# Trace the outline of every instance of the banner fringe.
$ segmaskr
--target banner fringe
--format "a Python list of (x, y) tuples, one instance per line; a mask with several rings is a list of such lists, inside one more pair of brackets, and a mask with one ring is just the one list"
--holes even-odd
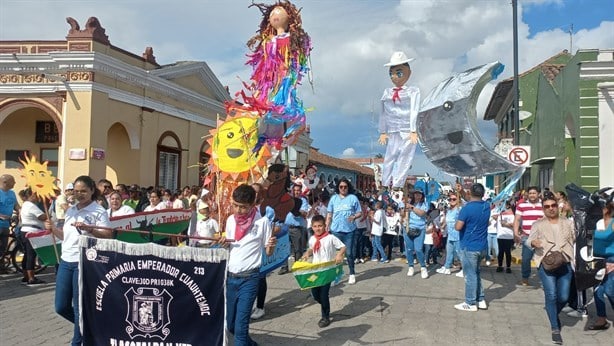
[(97, 250), (104, 251), (111, 251), (127, 255), (138, 256), (153, 255), (161, 258), (182, 261), (194, 261), (215, 263), (219, 263), (228, 259), (228, 251), (223, 248), (203, 248), (183, 246), (184, 247), (173, 247), (165, 246), (153, 243), (136, 244), (123, 242), (118, 240), (95, 238), (81, 235), (79, 244), (82, 249), (86, 249), (92, 247)]

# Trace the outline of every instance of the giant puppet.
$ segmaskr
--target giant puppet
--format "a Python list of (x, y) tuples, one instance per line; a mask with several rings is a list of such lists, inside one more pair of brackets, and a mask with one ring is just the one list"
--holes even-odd
[(234, 96), (243, 98), (243, 102), (232, 101), (226, 103), (227, 117), (225, 121), (219, 121), (216, 129), (210, 131), (209, 148), (209, 177), (205, 179), (205, 184), (215, 181), (215, 194), (219, 208), (219, 219), (222, 223), (231, 210), (230, 195), (233, 189), (241, 183), (252, 183), (260, 181), (267, 175), (267, 159), (274, 162), (280, 150), (294, 143), (305, 127), (305, 110), (296, 90), (304, 74), (308, 72), (308, 59), (311, 48), (310, 36), (303, 29), (299, 10), (288, 1), (283, 0), (270, 5), (254, 3), (250, 7), (255, 6), (260, 10), (263, 16), (257, 32), (247, 43), (250, 52), (246, 64), (253, 68), (249, 83), (244, 83), (245, 88)]
[(308, 34), (303, 30), (300, 14), (300, 10), (288, 1), (279, 1), (271, 5), (259, 4), (250, 5), (259, 8), (263, 16), (258, 32), (246, 43), (252, 52), (247, 62), (253, 69), (251, 77), (252, 84), (247, 86), (253, 95), (249, 96), (242, 92), (244, 102), (260, 114), (258, 142), (253, 151), (257, 151), (266, 143), (278, 150), (296, 142), (297, 137), (305, 128), (306, 118), (302, 100), (297, 96), (297, 87), (301, 82), (302, 76), (308, 72), (308, 62), (311, 49), (311, 40)]
[(415, 59), (407, 57), (404, 52), (395, 52), (385, 66), (389, 67), (389, 75), (394, 87), (385, 89), (381, 99), (380, 115), (378, 129), (380, 134), (379, 143), (387, 145), (384, 159), (382, 175), (382, 185), (387, 186), (392, 185), (393, 189), (399, 189), (403, 187), (412, 163), (418, 141), (416, 122), (419, 110), (420, 92), (416, 86), (405, 86), (411, 75), (411, 69), (409, 63)]

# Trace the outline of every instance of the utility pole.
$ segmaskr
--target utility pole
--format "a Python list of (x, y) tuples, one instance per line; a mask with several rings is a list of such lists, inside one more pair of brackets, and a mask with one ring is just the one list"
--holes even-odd
[(572, 47), (573, 49), (573, 23), (571, 23), (570, 26), (568, 33), (569, 33), (570, 46), (569, 50), (569, 54), (573, 54)]
[(519, 107), (519, 96), (518, 73), (518, 46), (517, 5), (517, 0), (512, 0), (513, 14), (513, 57), (514, 73), (513, 84), (514, 100), (513, 109), (514, 131), (514, 145), (520, 145), (520, 121), (519, 116), (520, 112)]

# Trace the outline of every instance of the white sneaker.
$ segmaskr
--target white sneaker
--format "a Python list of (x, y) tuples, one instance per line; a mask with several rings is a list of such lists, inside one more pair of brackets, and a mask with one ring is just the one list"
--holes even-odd
[(440, 268), (435, 271), (440, 274), (449, 275), (451, 274), (451, 270), (447, 268), (443, 267)]
[(462, 270), (460, 271), (455, 274), (457, 278), (458, 277), (463, 278), (464, 276), (464, 275)]
[(482, 309), (484, 310), (488, 309), (488, 308), (487, 304), (485, 300), (483, 300), (478, 302), (478, 309)]
[(350, 274), (349, 276), (348, 283), (349, 284), (351, 285), (356, 283), (356, 279), (354, 274)]
[(491, 265), (491, 261), (488, 260), (485, 262), (486, 266), (490, 266)]
[(255, 308), (252, 313), (250, 317), (255, 320), (262, 318), (264, 316), (265, 312), (264, 307), (263, 309)]
[(464, 302), (456, 305), (454, 305), (455, 310), (456, 309), (462, 311), (474, 312), (478, 311), (478, 307), (475, 305), (470, 305)]
[(414, 275), (414, 269), (413, 267), (409, 267), (407, 274), (408, 277), (410, 277)]
[(429, 277), (427, 268), (423, 268), (425, 267), (421, 268), (421, 278), (425, 279)]

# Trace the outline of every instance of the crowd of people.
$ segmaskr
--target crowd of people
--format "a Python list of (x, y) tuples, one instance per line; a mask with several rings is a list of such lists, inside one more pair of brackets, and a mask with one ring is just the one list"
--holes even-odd
[[(400, 190), (356, 191), (348, 179), (339, 179), (333, 189), (306, 190), (298, 180), (286, 185), (295, 205), (284, 218), (278, 216), (273, 208), (262, 205), (266, 184), (241, 185), (233, 191), (232, 213), (227, 220), (217, 220), (212, 210), (216, 208), (213, 194), (201, 187), (186, 187), (179, 191), (113, 184), (104, 178), (97, 182), (83, 175), (67, 185), (51, 205), (52, 213), (45, 213), (37, 196), (28, 188), (20, 192), (21, 206), (10, 198), (15, 179), (2, 175), (0, 222), (14, 212), (20, 214), (22, 233), (49, 229), (64, 242), (56, 280), (56, 311), (70, 321), (78, 321), (78, 238), (81, 233), (97, 237), (111, 237), (112, 233), (107, 228), (110, 217), (164, 209), (193, 209), (198, 215), (198, 221), (190, 235), (203, 238), (189, 242), (192, 246), (205, 247), (223, 245), (230, 248), (228, 275), (232, 293), (227, 299), (228, 325), (238, 344), (250, 344), (249, 319), (258, 319), (265, 315), (266, 277), (258, 272), (263, 254), (274, 250), (277, 235), (283, 229), (287, 230), (291, 245), (290, 258), (278, 273), (287, 274), (294, 260), (333, 261), (346, 263), (349, 270), (347, 284), (357, 284), (356, 265), (370, 261), (385, 265), (394, 260), (408, 263), (407, 276), (413, 276), (417, 265), (422, 279), (434, 274), (449, 275), (454, 272), (465, 280), (465, 298), (453, 307), (462, 311), (474, 312), (488, 307), (480, 275), (481, 267), (496, 263), (496, 273), (511, 273), (511, 251), (516, 246), (522, 247), (521, 286), (531, 285), (531, 260), (535, 265), (545, 296), (546, 314), (550, 322), (553, 343), (562, 343), (559, 315), (562, 311), (580, 318), (587, 315), (586, 290), (577, 291), (574, 286), (575, 238), (572, 209), (563, 192), (553, 193), (533, 187), (496, 207), (485, 196), (484, 186), (475, 183), (467, 190), (458, 184), (455, 189), (428, 204), (422, 191), (417, 190), (404, 194)], [(603, 195), (603, 219), (597, 223), (595, 248), (607, 262), (607, 272), (594, 294), (598, 317), (588, 329), (601, 330), (609, 328), (605, 306), (607, 299), (614, 306), (614, 239), (613, 220), (614, 204), (611, 195)], [(330, 324), (330, 304), (328, 295), (332, 283), (312, 290), (313, 298), (322, 305), (322, 315), (318, 325), (323, 328)], [(35, 253), (25, 237), (24, 283), (33, 285), (44, 283), (33, 274)], [(545, 264), (553, 251), (562, 254), (563, 264), (553, 270)], [(80, 335), (76, 322), (73, 343), (79, 345)], [(234, 239), (233, 243), (225, 243), (225, 239)]]

